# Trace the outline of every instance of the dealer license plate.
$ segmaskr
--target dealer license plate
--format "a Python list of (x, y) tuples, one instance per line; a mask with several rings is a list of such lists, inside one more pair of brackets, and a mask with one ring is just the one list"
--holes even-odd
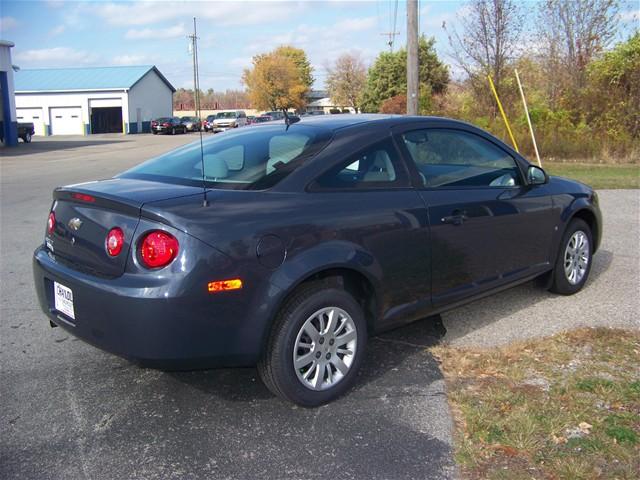
[(73, 301), (73, 293), (71, 289), (61, 284), (54, 282), (54, 295), (55, 309), (69, 317), (75, 320), (74, 306)]

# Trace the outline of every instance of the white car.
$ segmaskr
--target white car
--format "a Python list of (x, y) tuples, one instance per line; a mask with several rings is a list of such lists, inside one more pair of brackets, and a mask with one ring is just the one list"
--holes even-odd
[(219, 112), (215, 116), (211, 130), (215, 133), (225, 131), (231, 128), (235, 128), (245, 126), (247, 122), (247, 120), (245, 112), (241, 110), (232, 110)]

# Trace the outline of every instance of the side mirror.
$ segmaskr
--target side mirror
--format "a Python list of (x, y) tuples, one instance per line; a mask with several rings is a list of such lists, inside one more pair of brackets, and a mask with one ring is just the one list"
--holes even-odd
[(548, 183), (548, 176), (542, 168), (532, 165), (528, 167), (527, 176), (527, 180), (530, 185), (540, 185)]

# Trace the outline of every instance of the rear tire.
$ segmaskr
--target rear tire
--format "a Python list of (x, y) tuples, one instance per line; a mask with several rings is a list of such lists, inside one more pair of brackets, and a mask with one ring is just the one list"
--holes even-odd
[(367, 325), (360, 305), (350, 294), (338, 287), (322, 282), (314, 282), (303, 286), (289, 299), (279, 312), (272, 329), (265, 352), (258, 364), (258, 373), (270, 391), (281, 398), (305, 407), (315, 407), (331, 401), (340, 396), (352, 387), (356, 380), (358, 371), (363, 358), (367, 339)]
[(552, 275), (552, 283), (550, 291), (563, 295), (573, 295), (583, 288), (588, 278), (591, 269), (593, 249), (592, 234), (588, 225), (582, 220), (577, 218), (571, 221), (563, 235)]
[(22, 138), (24, 143), (31, 143), (32, 139), (32, 134), (27, 132)]
[(152, 130), (152, 134), (155, 135), (159, 134), (158, 133), (156, 130)]

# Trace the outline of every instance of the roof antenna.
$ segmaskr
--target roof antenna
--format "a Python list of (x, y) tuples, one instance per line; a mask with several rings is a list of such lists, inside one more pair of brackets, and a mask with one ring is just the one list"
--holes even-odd
[[(191, 49), (193, 59), (194, 83), (194, 108), (196, 117), (201, 121), (201, 117), (199, 97), (199, 76), (198, 63), (197, 42), (196, 17), (193, 18), (194, 27), (193, 34), (188, 36), (192, 40)], [(199, 130), (201, 157), (202, 180), (203, 198), (203, 207), (207, 207), (208, 205), (206, 184), (205, 169), (204, 154), (203, 141), (202, 126)]]
[(299, 117), (295, 115), (291, 117), (288, 114), (287, 109), (283, 107), (283, 113), (285, 118), (286, 130), (287, 131), (291, 125), (300, 121)]

